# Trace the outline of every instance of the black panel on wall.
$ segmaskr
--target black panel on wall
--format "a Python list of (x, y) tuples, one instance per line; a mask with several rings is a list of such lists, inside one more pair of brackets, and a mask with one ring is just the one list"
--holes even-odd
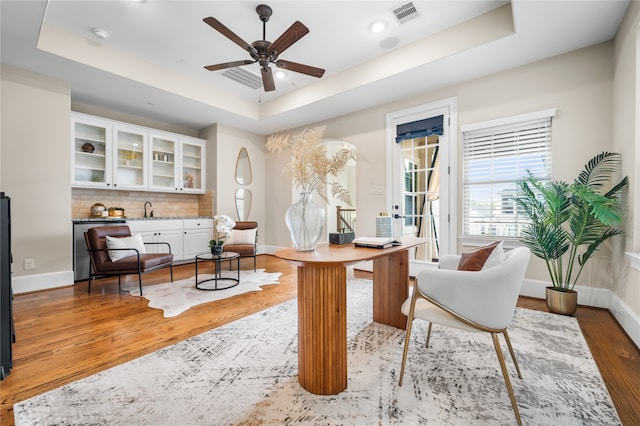
[(13, 296), (12, 292), (11, 273), (11, 234), (10, 211), (10, 198), (5, 196), (4, 192), (0, 192), (0, 379), (4, 379), (10, 372), (12, 368), (12, 345), (15, 340), (13, 323), (12, 302)]

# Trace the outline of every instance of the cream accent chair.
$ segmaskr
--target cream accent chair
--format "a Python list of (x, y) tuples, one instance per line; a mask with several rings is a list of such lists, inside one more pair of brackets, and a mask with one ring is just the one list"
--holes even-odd
[(491, 334), (502, 372), (518, 424), (522, 423), (498, 338), (498, 334), (503, 334), (512, 357), (519, 378), (522, 378), (508, 334), (507, 329), (513, 318), (520, 290), (530, 257), (530, 250), (524, 246), (508, 251), (502, 264), (476, 272), (456, 270), (460, 255), (443, 256), (440, 261), (440, 269), (424, 270), (417, 275), (413, 295), (402, 304), (402, 312), (408, 316), (405, 341), (399, 385), (402, 385), (413, 320), (417, 318), (429, 322), (426, 343), (427, 348), (433, 323), (473, 332), (486, 332)]

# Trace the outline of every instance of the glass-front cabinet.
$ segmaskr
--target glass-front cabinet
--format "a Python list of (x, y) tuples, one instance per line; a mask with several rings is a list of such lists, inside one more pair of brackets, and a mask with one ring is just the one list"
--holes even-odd
[(112, 126), (100, 121), (82, 117), (72, 117), (72, 124), (73, 133), (72, 142), (72, 151), (73, 167), (72, 174), (74, 183), (80, 186), (110, 188), (111, 180), (111, 136)]
[(205, 175), (206, 141), (201, 139), (148, 128), (73, 112), (72, 117), (72, 160), (73, 186), (113, 189), (172, 192), (205, 193)]
[(147, 144), (147, 134), (135, 128), (118, 125), (114, 127), (114, 167), (113, 186), (117, 188), (128, 189), (145, 189), (147, 185), (146, 160)]
[(180, 144), (181, 150), (180, 162), (181, 170), (180, 176), (182, 177), (182, 190), (185, 192), (202, 192), (204, 188), (203, 183), (205, 179), (203, 164), (203, 151), (204, 145), (202, 141), (195, 141), (182, 139)]
[(178, 187), (176, 183), (176, 160), (178, 159), (176, 152), (178, 143), (177, 138), (172, 138), (168, 135), (150, 134), (150, 141), (151, 162), (150, 173), (150, 180), (149, 185), (151, 189), (157, 189), (167, 191), (175, 191)]

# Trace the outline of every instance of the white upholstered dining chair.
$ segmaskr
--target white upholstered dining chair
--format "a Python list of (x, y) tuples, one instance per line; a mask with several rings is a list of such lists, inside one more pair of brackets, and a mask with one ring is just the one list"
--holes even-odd
[(426, 346), (428, 346), (433, 323), (473, 332), (485, 332), (491, 334), (502, 372), (518, 424), (522, 425), (515, 397), (507, 371), (504, 358), (497, 335), (503, 334), (515, 366), (518, 377), (522, 378), (507, 330), (513, 318), (520, 290), (531, 254), (528, 248), (520, 247), (507, 252), (502, 262), (495, 266), (478, 271), (457, 271), (460, 255), (444, 256), (440, 261), (440, 268), (421, 271), (417, 276), (412, 296), (403, 303), (402, 311), (408, 318), (399, 384), (402, 385), (413, 320), (420, 319), (428, 322)]

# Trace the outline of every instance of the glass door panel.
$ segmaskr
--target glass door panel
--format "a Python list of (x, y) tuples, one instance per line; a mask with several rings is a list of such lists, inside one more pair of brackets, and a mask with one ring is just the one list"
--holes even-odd
[(151, 139), (151, 178), (150, 186), (159, 189), (168, 189), (177, 190), (176, 179), (176, 151), (177, 141), (152, 134)]
[(200, 190), (203, 188), (202, 184), (203, 180), (202, 167), (202, 146), (199, 144), (193, 144), (182, 140), (181, 145), (182, 149), (181, 154), (182, 182), (182, 188), (186, 190)]
[(413, 236), (427, 239), (429, 243), (417, 247), (414, 254), (416, 261), (437, 262), (439, 258), (438, 230), (440, 229), (440, 207), (439, 168), (439, 151), (440, 147), (438, 134), (432, 136), (409, 139), (402, 142), (401, 151), (403, 162), (403, 177), (404, 187), (402, 193), (402, 223), (401, 232), (403, 236)]
[(122, 188), (143, 188), (146, 186), (145, 161), (146, 136), (143, 132), (138, 132), (132, 129), (115, 127), (115, 134), (114, 186)]
[(73, 123), (74, 127), (73, 152), (74, 152), (74, 182), (86, 186), (105, 186), (110, 184), (110, 175), (108, 166), (111, 156), (107, 147), (108, 140), (110, 139), (110, 127), (90, 120), (75, 119)]

